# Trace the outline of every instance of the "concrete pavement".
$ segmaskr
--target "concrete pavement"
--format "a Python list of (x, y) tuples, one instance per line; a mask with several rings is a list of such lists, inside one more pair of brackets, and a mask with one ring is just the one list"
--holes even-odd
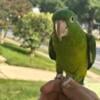
[[(55, 79), (53, 78), (57, 75), (56, 74), (55, 72), (40, 70), (41, 69), (36, 69), (24, 67), (19, 66), (18, 68), (18, 66), (14, 66), (6, 64), (0, 64), (0, 78), (9, 79), (13, 79), (24, 80), (39, 81), (48, 81), (52, 79)], [(93, 81), (96, 82), (100, 82), (100, 76), (92, 72), (88, 71), (86, 79), (87, 81), (87, 79), (93, 82)]]
[(9, 79), (14, 79), (23, 80), (27, 80), (42, 81), (47, 81), (54, 78), (55, 77), (55, 73), (54, 72), (46, 71), (43, 70), (30, 68), (18, 66), (13, 66), (6, 64), (0, 64), (0, 78)]

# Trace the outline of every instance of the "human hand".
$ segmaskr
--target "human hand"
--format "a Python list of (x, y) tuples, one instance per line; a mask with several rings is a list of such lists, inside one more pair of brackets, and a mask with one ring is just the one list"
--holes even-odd
[(84, 87), (75, 81), (71, 78), (66, 79), (64, 78), (62, 79), (57, 79), (50, 81), (44, 85), (41, 89), (41, 93), (40, 100), (99, 100), (99, 99), (96, 94), (92, 91)]
[(86, 88), (78, 83), (74, 80), (72, 78), (68, 78), (70, 79), (65, 80), (62, 85), (63, 90), (62, 88), (64, 94), (69, 98), (71, 99), (69, 100), (100, 100), (95, 93), (87, 88)]
[(54, 79), (56, 80), (52, 80), (47, 83), (43, 86), (42, 86), (40, 90), (41, 90), (41, 95), (39, 100), (70, 100), (68, 99), (67, 98), (63, 93), (61, 87), (62, 89), (61, 85), (62, 87), (62, 81), (64, 80), (58, 79)]

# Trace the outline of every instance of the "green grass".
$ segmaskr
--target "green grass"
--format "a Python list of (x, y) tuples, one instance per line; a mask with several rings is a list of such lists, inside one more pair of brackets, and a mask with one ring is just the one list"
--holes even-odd
[[(20, 47), (14, 44), (10, 43), (5, 43), (1, 45), (0, 46), (0, 54), (4, 56), (7, 60), (7, 63), (13, 65), (28, 67), (43, 69), (53, 71), (55, 70), (55, 63), (51, 60), (46, 57), (45, 57), (42, 55), (37, 54), (35, 57), (30, 57), (29, 52), (28, 50)], [(91, 71), (97, 73), (95, 74), (99, 74), (100, 76), (100, 70), (97, 70), (97, 69), (93, 67), (92, 69), (91, 67)]]
[(48, 70), (54, 71), (55, 70), (55, 66), (54, 68), (55, 65), (54, 62), (46, 57), (45, 57), (41, 55), (35, 54), (37, 55), (33, 57), (29, 55), (29, 51), (23, 48), (19, 47), (16, 45), (9, 43), (5, 43), (1, 45), (0, 46), (0, 54), (4, 56), (7, 60), (7, 63), (13, 65), (22, 66), (27, 67), (38, 68)]
[(43, 82), (39, 82), (25, 81), (10, 80), (6, 80), (0, 79), (0, 100), (38, 100), (40, 93), (40, 88), (43, 84)]
[[(1, 79), (0, 82), (0, 100), (38, 100), (40, 93), (40, 87), (45, 83), (43, 82), (38, 82), (40, 81), (36, 82), (28, 81), (14, 80), (5, 80)], [(87, 82), (86, 83), (86, 87), (87, 87), (97, 93), (98, 96), (100, 96), (100, 85), (99, 83)]]
[(100, 40), (96, 40), (96, 44), (100, 44)]
[(86, 85), (86, 87), (93, 91), (100, 97), (100, 83), (98, 82), (87, 82)]
[(91, 71), (99, 75), (100, 75), (100, 70), (93, 67), (89, 70)]

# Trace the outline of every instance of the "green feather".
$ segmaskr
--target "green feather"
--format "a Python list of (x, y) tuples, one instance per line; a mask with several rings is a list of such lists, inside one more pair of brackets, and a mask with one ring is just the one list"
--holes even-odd
[(96, 54), (96, 43), (95, 39), (92, 35), (88, 34), (86, 34), (87, 40), (87, 48), (88, 62), (88, 68), (89, 70), (92, 66), (95, 60)]
[(55, 53), (52, 41), (52, 37), (49, 42), (49, 55), (51, 59), (56, 60), (56, 53)]

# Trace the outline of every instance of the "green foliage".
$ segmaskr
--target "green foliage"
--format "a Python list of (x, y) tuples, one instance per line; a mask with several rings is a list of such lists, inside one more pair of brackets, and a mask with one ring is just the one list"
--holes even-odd
[(16, 23), (15, 31), (15, 35), (18, 36), (23, 39), (23, 43), (22, 45), (23, 47), (27, 47), (31, 49), (32, 50), (33, 50), (39, 47), (46, 37), (50, 36), (49, 35), (52, 31), (52, 25), (51, 16), (53, 16), (49, 13), (40, 13), (36, 14), (38, 13), (29, 12), (28, 14), (24, 15), (22, 19), (21, 18), (17, 24)]
[(41, 11), (44, 12), (49, 12), (47, 11), (52, 12), (54, 12), (59, 9), (64, 7), (64, 2), (61, 1), (63, 0), (52, 0), (54, 1), (50, 0), (42, 0), (41, 4), (40, 5)]
[(35, 55), (37, 56), (34, 56), (30, 57), (29, 55), (29, 51), (23, 48), (22, 48), (10, 43), (5, 43), (1, 45), (0, 46), (0, 54), (4, 56), (7, 60), (7, 63), (13, 65), (21, 66), (28, 67), (37, 68), (41, 69), (50, 70), (54, 71), (55, 69), (54, 65), (55, 67), (55, 65), (53, 61), (48, 58), (38, 54)]
[(90, 2), (90, 4), (91, 6), (100, 8), (100, 0), (89, 0)]
[(51, 20), (52, 14), (48, 13), (36, 13), (30, 12), (24, 16), (22, 20), (27, 24), (25, 25), (29, 24), (32, 29), (33, 27), (33, 31), (36, 32), (40, 32), (42, 35), (44, 32), (47, 33), (51, 32), (52, 28), (52, 24)]
[[(96, 19), (96, 16), (94, 15), (96, 12), (97, 8), (100, 8), (100, 1), (98, 0), (68, 0), (65, 2), (66, 6), (67, 6), (77, 14), (79, 18), (80, 19), (78, 20), (82, 22), (87, 21), (87, 17), (89, 16), (90, 17), (95, 17)], [(99, 3), (99, 7), (98, 5)], [(73, 2), (73, 3), (72, 4), (72, 2)], [(92, 12), (92, 13), (91, 14), (91, 12)]]
[(6, 80), (0, 79), (0, 100), (38, 100), (40, 94), (39, 90), (40, 92), (40, 88), (43, 84), (44, 83), (39, 81), (37, 82), (28, 81), (14, 80)]
[(65, 2), (66, 6), (67, 6), (77, 14), (79, 19), (77, 19), (81, 22), (79, 23), (86, 23), (88, 25), (87, 32), (90, 34), (92, 34), (92, 32), (94, 24), (94, 20), (95, 20), (99, 21), (98, 17), (99, 18), (96, 14), (97, 9), (100, 8), (100, 6), (98, 6), (98, 3), (100, 5), (100, 1), (98, 0), (68, 0)]
[[(66, 6), (67, 6), (78, 15), (80, 21), (84, 19), (85, 15), (88, 11), (88, 7), (89, 5), (88, 0), (68, 0), (65, 2)], [(73, 2), (73, 3), (72, 4), (72, 2)]]
[(95, 18), (97, 22), (100, 22), (100, 8), (98, 8), (96, 12), (96, 17)]
[(89, 13), (90, 8), (94, 8), (92, 9), (96, 8), (95, 11), (96, 13), (96, 9), (99, 8), (100, 8), (100, 0), (52, 0), (54, 1), (48, 0), (28, 0), (31, 1), (31, 2), (33, 6), (37, 6), (38, 5), (41, 10), (41, 11), (48, 12), (49, 11), (50, 12), (54, 12), (60, 8), (66, 7), (66, 6), (70, 8), (72, 10), (78, 15), (79, 19), (79, 21), (84, 22), (85, 19), (86, 21), (86, 18)]
[(34, 6), (39, 6), (40, 10), (43, 12), (54, 12), (60, 8), (62, 8), (66, 5), (64, 5), (64, 0), (29, 0), (32, 4)]
[[(0, 0), (0, 20), (1, 20), (5, 23), (9, 20), (10, 23), (14, 24), (17, 20), (15, 19), (18, 19), (19, 16), (23, 16), (26, 12), (30, 11), (32, 7), (31, 3), (27, 0)], [(5, 25), (2, 25), (3, 28)]]

